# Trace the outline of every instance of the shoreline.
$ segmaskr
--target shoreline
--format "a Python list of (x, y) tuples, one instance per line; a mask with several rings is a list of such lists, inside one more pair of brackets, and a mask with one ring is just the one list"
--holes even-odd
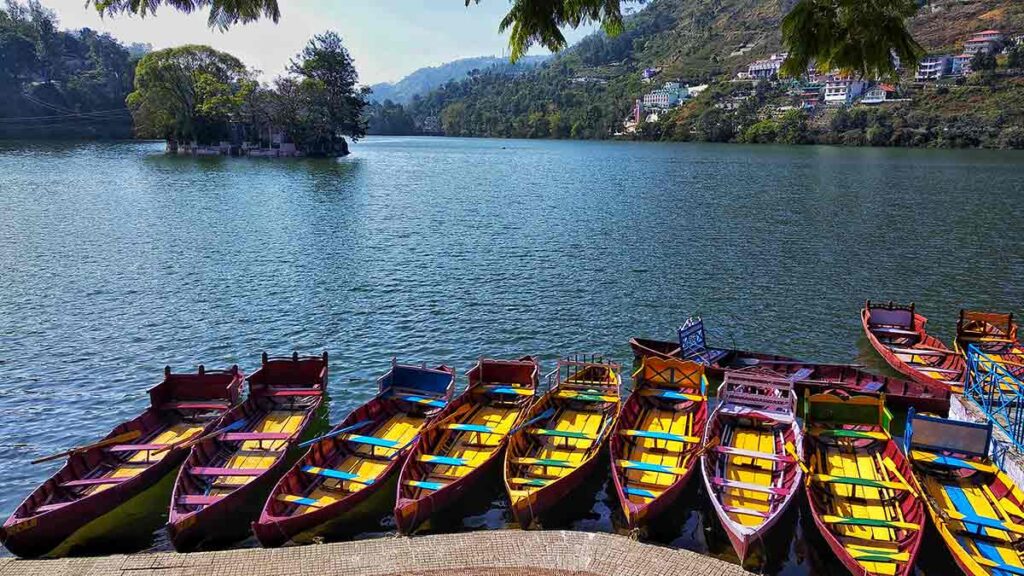
[(33, 576), (39, 574), (118, 576), (159, 571), (168, 576), (252, 576), (255, 567), (258, 574), (295, 574), (320, 573), (374, 576), (422, 575), (437, 576), (451, 574), (482, 576), (621, 576), (643, 574), (657, 574), (667, 576), (747, 576), (751, 574), (737, 565), (692, 551), (641, 543), (623, 536), (601, 533), (566, 531), (493, 530), (412, 537), (395, 537), (271, 549), (255, 548), (189, 553), (166, 552), (43, 560), (28, 560), (0, 557), (0, 573), (4, 576)]

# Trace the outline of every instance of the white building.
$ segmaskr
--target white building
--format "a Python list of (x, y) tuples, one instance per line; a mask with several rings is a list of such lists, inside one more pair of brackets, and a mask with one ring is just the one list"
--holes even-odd
[(643, 96), (642, 103), (645, 108), (660, 109), (667, 109), (672, 108), (680, 104), (680, 102), (688, 98), (689, 94), (687, 88), (682, 86), (677, 82), (666, 82), (663, 88), (654, 90)]
[(874, 86), (867, 91), (861, 99), (860, 103), (868, 105), (877, 105), (894, 99), (896, 95), (895, 87), (889, 84), (880, 83)]
[(826, 104), (833, 105), (848, 105), (864, 91), (865, 85), (863, 81), (855, 80), (848, 78), (835, 77), (831, 79), (825, 84), (824, 93), (824, 100)]
[(951, 58), (947, 55), (942, 55), (938, 56), (929, 56), (922, 59), (918, 66), (916, 77), (918, 81), (936, 80), (941, 78), (950, 72), (951, 64)]
[(784, 61), (789, 53), (776, 53), (765, 59), (755, 61), (749, 64), (747, 73), (750, 78), (763, 79), (770, 79), (776, 77)]

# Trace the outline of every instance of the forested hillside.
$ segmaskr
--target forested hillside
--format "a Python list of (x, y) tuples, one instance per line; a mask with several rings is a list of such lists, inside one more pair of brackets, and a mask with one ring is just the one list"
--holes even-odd
[(134, 55), (110, 36), (87, 29), (76, 31), (60, 31), (54, 14), (34, 0), (27, 5), (10, 2), (0, 10), (0, 138), (93, 137), (131, 137), (132, 121), (125, 104), (125, 97), (132, 87), (135, 60), (146, 47), (134, 47)]
[[(781, 49), (780, 22), (792, 4), (792, 0), (653, 0), (642, 10), (628, 19), (625, 33), (613, 38), (594, 33), (535, 71), (510, 80), (486, 73), (460, 82), (449, 83), (409, 105), (409, 112), (417, 122), (436, 117), (446, 135), (550, 138), (607, 138), (620, 129), (635, 100), (664, 80), (677, 80), (685, 84), (713, 84), (706, 95), (660, 118), (656, 124), (641, 127), (636, 138), (743, 141), (778, 141), (779, 118), (772, 118), (764, 110), (784, 108), (793, 101), (782, 88), (769, 90), (731, 81), (750, 62)], [(803, 112), (790, 114), (791, 141), (889, 145), (1005, 146), (1020, 140), (1010, 128), (1024, 125), (1024, 113), (1005, 106), (1024, 101), (1024, 86), (1018, 77), (1002, 71), (974, 75), (958, 83), (937, 88), (912, 86), (913, 69), (905, 71), (905, 95), (912, 101), (880, 111), (862, 111), (848, 118), (843, 114), (810, 115)], [(927, 51), (957, 53), (970, 33), (993, 27), (1011, 34), (1024, 33), (1024, 3), (1012, 0), (934, 0), (925, 4), (911, 23), (912, 32)], [(642, 84), (639, 73), (646, 68), (661, 69), (653, 84)], [(754, 123), (768, 122), (747, 135)], [(1000, 71), (1009, 64), (1001, 57)]]
[(407, 104), (417, 95), (424, 94), (441, 86), (448, 82), (460, 80), (486, 72), (508, 75), (518, 74), (527, 71), (548, 58), (547, 56), (528, 56), (513, 64), (507, 58), (492, 56), (483, 56), (456, 60), (438, 66), (421, 68), (411, 73), (396, 83), (380, 83), (371, 85), (370, 101), (382, 103), (388, 100), (400, 104)]

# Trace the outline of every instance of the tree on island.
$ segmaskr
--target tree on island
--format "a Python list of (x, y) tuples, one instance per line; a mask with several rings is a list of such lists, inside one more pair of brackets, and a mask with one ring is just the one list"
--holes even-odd
[(188, 45), (152, 52), (141, 59), (136, 67), (135, 90), (126, 97), (134, 119), (137, 134), (142, 137), (167, 139), (171, 150), (176, 150), (179, 142), (215, 142), (230, 138), (229, 124), (248, 97), (257, 87), (253, 74), (235, 57), (206, 46)]
[(366, 107), (365, 91), (357, 85), (358, 78), (353, 61), (336, 32), (328, 32), (313, 37), (289, 67), (290, 75), (276, 79), (273, 86), (260, 86), (256, 81), (256, 74), (235, 57), (206, 46), (186, 46), (153, 52), (141, 60), (136, 71), (135, 88), (127, 100), (134, 117), (138, 136), (168, 139), (170, 150), (176, 150), (178, 143), (214, 144), (223, 141), (260, 143), (270, 148), (275, 131), (306, 155), (329, 156), (347, 154), (346, 136), (358, 141), (367, 131), (362, 109)]
[[(838, 69), (858, 73), (867, 77), (895, 77), (894, 54), (906, 66), (914, 66), (925, 52), (907, 29), (907, 20), (917, 12), (921, 3), (916, 0), (797, 0), (783, 21), (782, 30), (783, 44), (790, 53), (782, 72), (798, 77), (812, 64), (822, 69)], [(647, 0), (512, 0), (512, 6), (499, 25), (500, 32), (509, 31), (513, 60), (517, 59), (536, 43), (555, 51), (564, 49), (568, 44), (560, 28), (598, 23), (608, 35), (616, 35), (624, 30), (623, 5), (642, 3)], [(103, 14), (128, 13), (143, 15), (154, 13), (159, 6), (164, 4), (185, 12), (209, 8), (208, 22), (212, 26), (226, 28), (232, 24), (252, 22), (261, 18), (268, 18), (276, 22), (281, 16), (277, 0), (88, 0)], [(482, 0), (464, 0), (466, 5), (477, 4)]]

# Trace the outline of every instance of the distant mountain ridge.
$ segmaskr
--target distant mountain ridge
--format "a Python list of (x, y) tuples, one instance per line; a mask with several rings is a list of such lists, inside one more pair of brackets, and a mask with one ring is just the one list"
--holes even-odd
[(374, 102), (382, 102), (389, 100), (403, 105), (409, 103), (415, 95), (423, 95), (451, 81), (461, 81), (474, 71), (484, 72), (485, 71), (513, 75), (528, 71), (548, 59), (547, 54), (538, 56), (527, 56), (514, 64), (510, 63), (507, 57), (487, 56), (465, 58), (442, 64), (438, 66), (421, 68), (411, 73), (396, 83), (380, 83), (371, 85), (372, 93), (369, 99)]

